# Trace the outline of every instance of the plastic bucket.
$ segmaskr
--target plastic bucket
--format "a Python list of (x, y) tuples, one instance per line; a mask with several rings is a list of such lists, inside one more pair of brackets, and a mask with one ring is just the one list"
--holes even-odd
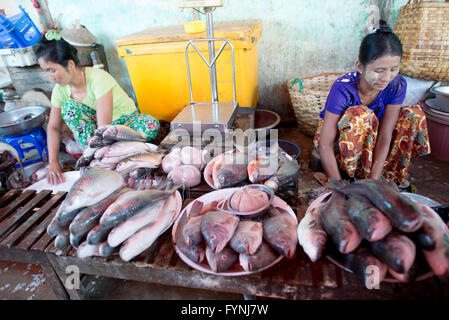
[(439, 113), (434, 112), (425, 106), (423, 109), (424, 113), (425, 111), (428, 130), (431, 149), (431, 155), (435, 158), (449, 163), (449, 112), (446, 117), (446, 115), (442, 115)]

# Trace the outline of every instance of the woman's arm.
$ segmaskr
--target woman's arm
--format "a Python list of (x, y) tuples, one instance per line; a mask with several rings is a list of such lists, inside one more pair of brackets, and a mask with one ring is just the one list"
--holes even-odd
[(396, 125), (399, 114), (401, 107), (400, 105), (387, 105), (386, 108), (385, 113), (382, 118), (379, 129), (376, 143), (373, 154), (373, 162), (371, 174), (371, 179), (379, 180), (381, 176), (385, 161), (388, 155), (390, 148), (393, 131)]
[(49, 155), (49, 170), (47, 176), (47, 181), (51, 184), (58, 184), (65, 181), (64, 175), (62, 173), (62, 169), (59, 163), (60, 134), (62, 126), (62, 122), (61, 109), (52, 106), (50, 111), (50, 115), (49, 120), (47, 126), (47, 146)]
[(320, 136), (319, 147), (319, 152), (321, 160), (322, 165), (328, 178), (333, 178), (341, 180), (341, 177), (338, 166), (335, 156), (334, 151), (334, 145), (337, 134), (337, 124), (340, 116), (326, 111), (323, 125)]
[(109, 90), (108, 92), (101, 97), (96, 100), (96, 107), (97, 123), (97, 127), (102, 127), (100, 126), (108, 125), (112, 123), (113, 113), (113, 95), (112, 90)]

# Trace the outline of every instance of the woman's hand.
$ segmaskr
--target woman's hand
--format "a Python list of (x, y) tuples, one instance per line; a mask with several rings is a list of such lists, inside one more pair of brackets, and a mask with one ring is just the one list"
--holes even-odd
[(65, 177), (62, 171), (62, 169), (59, 163), (60, 162), (50, 162), (49, 165), (49, 169), (47, 175), (47, 181), (52, 185), (56, 185), (65, 182)]

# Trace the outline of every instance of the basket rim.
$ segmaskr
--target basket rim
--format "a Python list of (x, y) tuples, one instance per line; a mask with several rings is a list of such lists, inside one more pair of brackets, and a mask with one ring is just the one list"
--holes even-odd
[(309, 79), (321, 76), (332, 75), (343, 75), (349, 72), (353, 72), (353, 71), (343, 71), (341, 72), (337, 71), (334, 71), (330, 72), (323, 72), (315, 74), (310, 74), (302, 76), (300, 76), (290, 79), (289, 82), (294, 81), (295, 79), (306, 80), (304, 79)]

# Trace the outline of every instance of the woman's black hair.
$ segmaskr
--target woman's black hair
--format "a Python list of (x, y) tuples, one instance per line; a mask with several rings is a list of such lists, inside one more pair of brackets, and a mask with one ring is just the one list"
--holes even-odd
[(379, 28), (373, 33), (367, 35), (362, 41), (359, 52), (359, 60), (364, 67), (371, 62), (386, 55), (389, 55), (402, 57), (403, 51), (401, 42), (398, 36), (392, 32), (391, 28), (388, 25), (384, 20), (380, 20), (380, 24)]
[(57, 40), (47, 40), (44, 34), (39, 41), (39, 46), (36, 52), (36, 58), (38, 59), (42, 57), (47, 61), (48, 61), (62, 65), (63, 67), (67, 67), (69, 59), (70, 60), (74, 61), (75, 65), (79, 67), (79, 59), (77, 55), (77, 49), (63, 39)]

